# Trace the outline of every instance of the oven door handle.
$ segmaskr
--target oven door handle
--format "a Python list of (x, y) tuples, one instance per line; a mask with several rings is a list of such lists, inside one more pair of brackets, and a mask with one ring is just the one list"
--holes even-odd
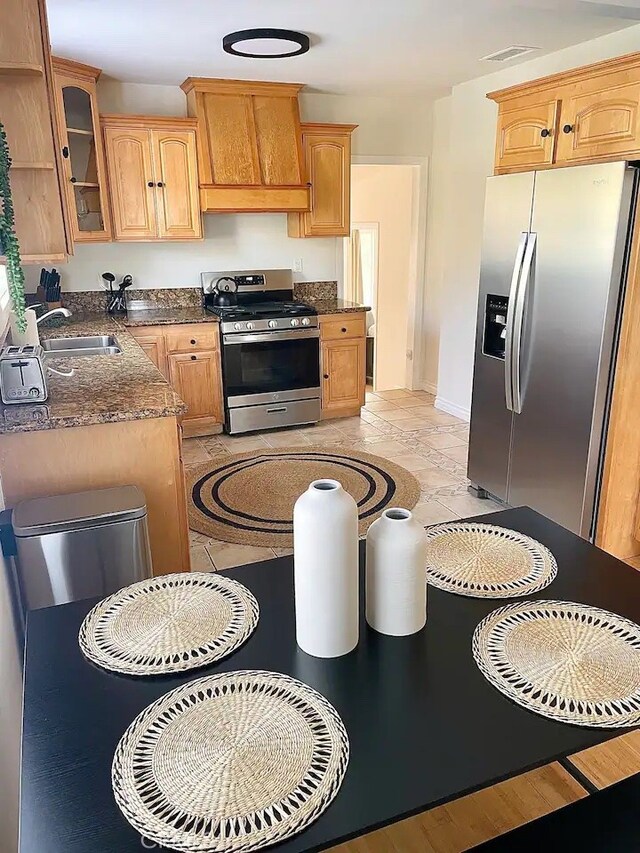
[(318, 328), (312, 328), (308, 329), (290, 330), (278, 332), (262, 332), (250, 334), (232, 334), (223, 336), (223, 345), (253, 343), (290, 340), (305, 338), (319, 338), (320, 333)]

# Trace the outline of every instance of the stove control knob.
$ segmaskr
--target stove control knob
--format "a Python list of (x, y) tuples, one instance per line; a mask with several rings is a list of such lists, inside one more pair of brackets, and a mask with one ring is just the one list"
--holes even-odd
[(268, 321), (268, 327), (272, 329), (277, 328), (278, 323), (277, 322), (277, 321), (273, 319)]
[(234, 323), (234, 329), (237, 330), (241, 330), (242, 328), (242, 324), (238, 322)]
[(310, 320), (308, 317), (304, 317), (301, 322), (303, 326), (309, 326), (310, 324)]
[(297, 318), (293, 318), (290, 322), (291, 326), (294, 327), (298, 326), (300, 322)]
[(253, 330), (255, 327), (254, 323), (250, 322), (249, 321), (246, 325), (247, 330)]

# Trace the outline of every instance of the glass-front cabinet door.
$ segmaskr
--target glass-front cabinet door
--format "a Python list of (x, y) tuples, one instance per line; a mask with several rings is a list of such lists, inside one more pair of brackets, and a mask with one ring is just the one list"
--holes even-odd
[(105, 181), (106, 171), (97, 105), (96, 82), (101, 70), (77, 63), (53, 57), (56, 94), (56, 105), (60, 150), (63, 168), (70, 233), (74, 242), (93, 242), (108, 241), (112, 239), (110, 218)]

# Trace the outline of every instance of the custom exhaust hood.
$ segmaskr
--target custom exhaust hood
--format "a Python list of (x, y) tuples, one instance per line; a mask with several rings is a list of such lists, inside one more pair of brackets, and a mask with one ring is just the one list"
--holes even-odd
[(310, 198), (304, 165), (298, 96), (303, 84), (262, 82), (190, 77), (181, 86), (187, 97), (188, 114), (198, 120), (198, 156), (201, 209), (205, 212), (262, 212), (279, 211), (292, 212), (309, 210)]

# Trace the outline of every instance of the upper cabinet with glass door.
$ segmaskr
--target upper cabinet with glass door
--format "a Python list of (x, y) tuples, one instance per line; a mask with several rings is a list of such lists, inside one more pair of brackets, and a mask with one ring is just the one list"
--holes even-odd
[(102, 242), (112, 240), (110, 215), (107, 201), (105, 164), (97, 105), (96, 82), (101, 73), (99, 69), (69, 60), (53, 57), (58, 133), (64, 171), (67, 215), (73, 242)]

